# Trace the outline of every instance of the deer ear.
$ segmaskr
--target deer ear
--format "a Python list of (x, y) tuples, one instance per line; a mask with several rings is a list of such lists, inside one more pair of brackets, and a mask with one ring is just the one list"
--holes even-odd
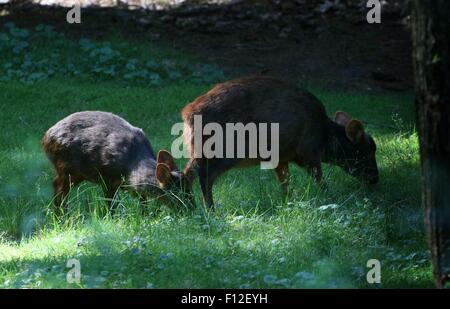
[(158, 183), (164, 188), (168, 187), (172, 179), (171, 171), (169, 166), (167, 164), (163, 163), (158, 163), (156, 167), (156, 171), (155, 172)]
[(163, 163), (167, 165), (170, 169), (171, 170), (178, 170), (172, 155), (167, 151), (165, 150), (161, 150), (158, 152), (157, 159), (157, 163)]
[(334, 119), (335, 122), (340, 125), (345, 127), (347, 124), (348, 123), (350, 122), (351, 118), (346, 112), (341, 111), (337, 111), (335, 114)]
[(350, 141), (355, 144), (359, 143), (364, 135), (364, 127), (361, 121), (360, 121), (356, 119), (353, 119), (349, 121), (345, 127), (346, 134)]

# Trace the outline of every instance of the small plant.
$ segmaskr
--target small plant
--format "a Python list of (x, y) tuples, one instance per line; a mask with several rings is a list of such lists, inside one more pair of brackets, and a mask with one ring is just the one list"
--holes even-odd
[[(150, 58), (144, 59), (130, 58), (124, 47), (117, 47), (109, 42), (94, 42), (87, 38), (82, 38), (77, 42), (73, 42), (54, 30), (51, 26), (40, 24), (32, 30), (18, 28), (12, 23), (3, 24), (4, 32), (0, 32), (0, 52), (6, 55), (0, 63), (0, 82), (18, 80), (24, 83), (31, 84), (48, 79), (53, 76), (65, 77), (69, 76), (98, 81), (114, 81), (126, 85), (159, 86), (175, 81), (188, 81), (196, 83), (213, 83), (224, 79), (223, 72), (214, 66), (205, 64), (195, 65), (179, 62), (172, 59), (165, 59), (159, 60)], [(54, 46), (56, 51), (49, 54), (42, 52), (42, 46)], [(70, 48), (70, 52), (61, 52), (61, 46)]]

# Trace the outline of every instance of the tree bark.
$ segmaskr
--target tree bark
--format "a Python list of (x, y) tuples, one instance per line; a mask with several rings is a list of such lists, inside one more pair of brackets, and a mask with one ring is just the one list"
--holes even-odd
[(428, 239), (431, 249), (434, 276), (437, 288), (443, 288), (450, 280), (450, 61), (450, 0), (414, 0), (412, 19), (413, 55), (415, 77), (416, 109), (417, 125), (419, 137), (423, 185), (422, 190)]

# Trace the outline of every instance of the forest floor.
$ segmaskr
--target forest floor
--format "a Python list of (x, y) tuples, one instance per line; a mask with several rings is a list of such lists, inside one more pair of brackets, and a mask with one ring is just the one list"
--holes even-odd
[[(321, 0), (301, 1), (257, 1), (207, 1), (213, 4), (205, 5), (203, 1), (159, 1), (150, 0), (142, 2), (157, 6), (159, 10), (130, 10), (126, 7), (99, 7), (89, 6), (83, 11), (81, 24), (67, 24), (66, 17), (69, 8), (47, 7), (30, 5), (14, 10), (10, 16), (4, 16), (5, 20), (14, 20), (23, 25), (45, 22), (74, 37), (92, 37), (100, 39), (114, 28), (126, 37), (137, 42), (147, 41), (170, 46), (183, 53), (194, 55), (206, 62), (219, 66), (228, 77), (232, 77), (258, 73), (262, 71), (285, 78), (314, 84), (324, 88), (331, 88), (354, 92), (411, 91), (413, 87), (409, 16), (399, 8), (401, 0), (389, 1), (391, 5), (382, 8), (382, 23), (369, 25), (366, 20), (367, 9), (364, 1), (354, 1), (350, 6), (324, 7)], [(88, 1), (111, 6), (111, 1)], [(65, 0), (56, 0), (51, 3), (71, 4)], [(135, 1), (125, 1), (131, 6)]]
[[(351, 27), (338, 17), (327, 19), (313, 27), (280, 35), (280, 28), (259, 31), (241, 29), (233, 33), (200, 31), (192, 20), (190, 24), (150, 22), (138, 13), (97, 10), (86, 10), (81, 26), (64, 23), (66, 10), (45, 10), (32, 7), (0, 16), (0, 201), (0, 287), (35, 288), (63, 287), (204, 288), (254, 288), (353, 287), (376, 288), (399, 287), (432, 287), (433, 283), (420, 202), (420, 175), (417, 136), (414, 126), (414, 109), (408, 53), (409, 43), (407, 33), (396, 21), (386, 22), (384, 31), (370, 24)], [(282, 200), (277, 183), (271, 172), (253, 168), (230, 171), (220, 179), (214, 189), (217, 211), (212, 214), (200, 207), (190, 212), (161, 206), (153, 200), (144, 205), (124, 192), (119, 195), (119, 208), (115, 216), (108, 212), (99, 187), (86, 183), (74, 189), (69, 199), (69, 210), (62, 219), (53, 216), (51, 186), (53, 171), (38, 144), (46, 129), (71, 112), (83, 110), (102, 110), (114, 112), (145, 131), (155, 149), (170, 149), (174, 136), (169, 135), (171, 126), (180, 120), (179, 111), (183, 106), (221, 80), (263, 70), (291, 79), (308, 88), (324, 103), (329, 114), (341, 109), (365, 121), (367, 130), (377, 141), (380, 184), (367, 187), (333, 166), (324, 166), (326, 189), (314, 184), (304, 172), (293, 165), (291, 190), (287, 201)], [(370, 258), (381, 261), (382, 284), (367, 284), (367, 262)], [(68, 259), (79, 259), (81, 266), (81, 283), (66, 283)], [(165, 12), (158, 18), (166, 20), (174, 12)], [(200, 191), (196, 183), (195, 194), (200, 206)]]

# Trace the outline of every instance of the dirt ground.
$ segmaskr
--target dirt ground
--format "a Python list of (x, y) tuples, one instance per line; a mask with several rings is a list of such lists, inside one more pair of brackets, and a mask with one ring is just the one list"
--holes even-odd
[(11, 21), (23, 26), (30, 26), (41, 23), (50, 24), (69, 35), (101, 38), (112, 29), (120, 29), (126, 35), (137, 41), (147, 40), (161, 43), (192, 54), (205, 62), (219, 65), (228, 77), (264, 72), (289, 79), (296, 79), (315, 86), (354, 92), (411, 91), (413, 87), (410, 32), (407, 17), (397, 12), (382, 13), (382, 24), (368, 24), (365, 19), (367, 11), (351, 7), (346, 9), (321, 12), (317, 8), (318, 1), (297, 1), (289, 8), (275, 4), (261, 6), (239, 1), (234, 5), (208, 5), (172, 8), (161, 10), (140, 10), (125, 8), (82, 8), (82, 24), (68, 24), (65, 19), (68, 8), (41, 6), (28, 4), (15, 7), (7, 6), (0, 7), (0, 22)]

